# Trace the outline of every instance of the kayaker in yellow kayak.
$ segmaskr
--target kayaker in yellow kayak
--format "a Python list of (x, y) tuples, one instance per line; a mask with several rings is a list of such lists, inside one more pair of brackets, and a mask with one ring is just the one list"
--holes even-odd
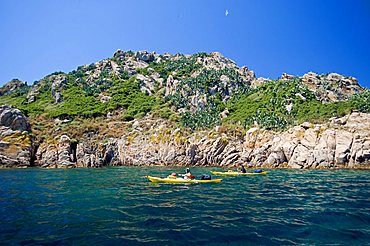
[(186, 173), (184, 174), (179, 174), (179, 176), (183, 176), (184, 179), (195, 179), (195, 176), (191, 174), (190, 169), (188, 168), (186, 168)]
[[(247, 171), (242, 163), (241, 165), (240, 163), (240, 169), (238, 165), (238, 164), (233, 165), (237, 168), (237, 172), (242, 173), (247, 173)], [(265, 172), (261, 169), (257, 169), (253, 170), (253, 173), (261, 173)]]
[(235, 167), (238, 169), (235, 171), (242, 173), (246, 173), (247, 172), (243, 164), (240, 164), (240, 168), (239, 169), (238, 164), (235, 164)]
[(247, 172), (243, 164), (241, 164), (240, 171), (240, 172), (245, 173)]

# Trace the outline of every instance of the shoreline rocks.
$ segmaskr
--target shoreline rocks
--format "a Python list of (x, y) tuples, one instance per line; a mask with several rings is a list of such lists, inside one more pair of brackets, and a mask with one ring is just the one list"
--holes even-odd
[(248, 130), (244, 136), (234, 136), (227, 132), (213, 130), (193, 133), (184, 132), (179, 129), (173, 129), (161, 120), (148, 122), (142, 121), (132, 123), (140, 124), (140, 130), (134, 129), (120, 138), (112, 138), (105, 142), (91, 142), (82, 138), (79, 143), (74, 143), (74, 147), (67, 136), (62, 136), (58, 143), (41, 146), (38, 153), (44, 153), (38, 156), (38, 163), (48, 163), (54, 165), (82, 167), (125, 166), (221, 166), (226, 167), (243, 163), (248, 167), (306, 169), (366, 168), (370, 168), (370, 114), (358, 113), (353, 113), (341, 118), (337, 118), (326, 124), (312, 124), (307, 122), (289, 129), (283, 132), (274, 132), (255, 127)]
[(244, 164), (248, 167), (269, 168), (316, 169), (355, 168), (370, 168), (370, 114), (355, 112), (340, 118), (334, 118), (326, 124), (314, 124), (306, 122), (282, 132), (270, 131), (256, 127), (251, 128), (244, 134), (233, 132), (222, 125), (206, 131), (189, 132), (184, 129), (175, 128), (167, 121), (160, 119), (148, 119), (136, 120), (132, 122), (131, 131), (124, 134), (119, 138), (100, 139), (98, 134), (86, 136), (80, 139), (72, 140), (67, 134), (61, 134), (55, 138), (39, 144), (33, 142), (30, 125), (25, 117), (18, 109), (4, 104), (0, 109), (0, 168), (24, 167), (67, 168), (81, 167), (126, 166), (214, 166), (229, 167), (235, 164)]

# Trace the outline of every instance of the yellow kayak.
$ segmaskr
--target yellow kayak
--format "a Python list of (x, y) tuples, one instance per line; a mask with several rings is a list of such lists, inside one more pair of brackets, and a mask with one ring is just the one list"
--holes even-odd
[(174, 178), (162, 178), (150, 176), (146, 176), (151, 182), (158, 183), (166, 183), (177, 184), (196, 183), (218, 183), (222, 181), (222, 179), (201, 180), (192, 179)]
[(265, 175), (268, 173), (265, 171), (257, 173), (248, 172), (246, 173), (242, 173), (234, 171), (230, 171), (232, 170), (226, 172), (212, 171), (210, 172), (214, 175), (221, 176), (246, 176), (261, 175)]

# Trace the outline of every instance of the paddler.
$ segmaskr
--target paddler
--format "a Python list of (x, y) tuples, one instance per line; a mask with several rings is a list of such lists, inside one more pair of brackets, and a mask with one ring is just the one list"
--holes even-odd
[(172, 172), (169, 176), (168, 174), (168, 178), (175, 179), (177, 178), (177, 176), (176, 172)]
[(243, 164), (240, 164), (240, 168), (239, 169), (239, 165), (237, 164), (233, 165), (238, 169), (235, 171), (242, 173), (246, 173), (247, 172)]
[(240, 170), (242, 173), (246, 173), (247, 172), (243, 164), (241, 164), (241, 166)]
[(195, 179), (195, 176), (191, 174), (190, 169), (188, 168), (186, 168), (186, 173), (183, 175), (181, 175), (185, 178), (183, 179)]

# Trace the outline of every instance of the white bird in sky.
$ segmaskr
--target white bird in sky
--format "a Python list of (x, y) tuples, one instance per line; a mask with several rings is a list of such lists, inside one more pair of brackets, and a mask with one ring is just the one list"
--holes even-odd
[(225, 15), (226, 16), (228, 16), (229, 12), (226, 8)]

